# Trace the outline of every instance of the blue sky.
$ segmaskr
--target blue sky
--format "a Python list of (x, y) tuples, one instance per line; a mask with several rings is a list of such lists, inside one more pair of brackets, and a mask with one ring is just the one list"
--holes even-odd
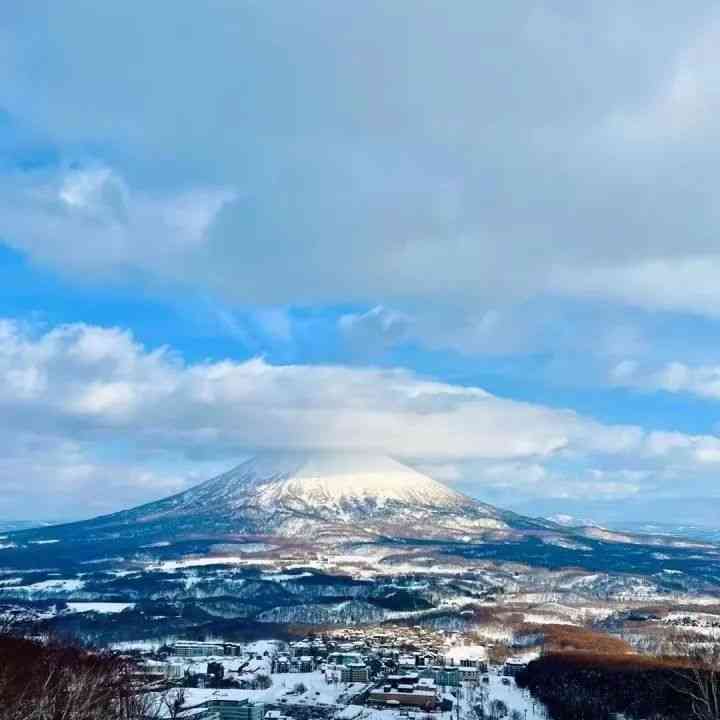
[(393, 454), (478, 497), (526, 512), (570, 512), (600, 519), (649, 519), (712, 522), (720, 505), (720, 388), (717, 118), (720, 105), (714, 74), (720, 18), (712, 3), (681, 9), (671, 2), (629, 8), (623, 3), (508, 3), (493, 9), (470, 3), (213, 2), (194, 5), (128, 2), (116, 7), (73, 1), (0, 8), (0, 380), (0, 408), (7, 421), (0, 448), (0, 517), (66, 519), (114, 510), (182, 489), (259, 449), (291, 446), (365, 449)]

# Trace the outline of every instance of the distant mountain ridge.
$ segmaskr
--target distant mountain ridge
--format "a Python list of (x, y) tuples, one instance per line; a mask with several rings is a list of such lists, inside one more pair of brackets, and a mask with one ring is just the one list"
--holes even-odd
[(0, 533), (4, 533), (40, 527), (46, 527), (52, 523), (29, 521), (31, 520), (6, 520), (0, 519)]

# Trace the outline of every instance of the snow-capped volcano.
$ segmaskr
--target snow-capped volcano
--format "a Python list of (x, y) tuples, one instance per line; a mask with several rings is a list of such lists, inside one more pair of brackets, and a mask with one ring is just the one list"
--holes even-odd
[[(176, 562), (224, 563), (258, 566), (314, 561), (323, 564), (356, 563), (359, 557), (374, 556), (387, 568), (429, 567), (427, 563), (444, 562), (449, 557), (518, 562), (546, 567), (585, 567), (592, 571), (642, 572), (657, 573), (675, 552), (715, 552), (715, 547), (671, 539), (636, 536), (584, 527), (564, 527), (552, 521), (522, 516), (477, 501), (396, 460), (383, 456), (353, 453), (301, 452), (259, 454), (229, 471), (174, 496), (117, 513), (71, 524), (20, 531), (8, 535), (3, 552), (4, 567), (75, 567), (83, 576), (99, 562), (108, 566), (163, 561), (172, 573)], [(711, 572), (704, 555), (698, 555), (698, 574)], [(213, 593), (229, 594), (220, 575)], [(158, 585), (132, 592), (161, 592), (164, 581)]]
[(226, 524), (228, 531), (299, 537), (309, 532), (316, 534), (395, 535), (406, 536), (453, 535), (509, 529), (505, 514), (453, 490), (424, 474), (387, 456), (365, 454), (292, 451), (264, 453), (250, 459), (226, 473), (173, 497), (123, 513), (129, 519), (155, 520), (163, 516), (168, 519), (185, 516), (204, 517), (211, 513), (215, 524)]
[(180, 495), (178, 500), (190, 502), (209, 496), (233, 509), (251, 505), (256, 508), (272, 512), (280, 508), (290, 511), (310, 511), (350, 518), (358, 514), (365, 515), (399, 505), (437, 510), (461, 510), (475, 504), (472, 500), (425, 475), (387, 456), (348, 453), (287, 452), (258, 455), (228, 472)]
[(387, 538), (464, 540), (489, 536), (503, 537), (515, 530), (545, 528), (548, 524), (500, 510), (471, 498), (392, 458), (371, 454), (292, 451), (263, 453), (244, 462), (230, 471), (174, 496), (129, 510), (77, 524), (93, 536), (125, 538), (132, 532), (133, 537), (169, 538), (252, 535), (334, 541)]

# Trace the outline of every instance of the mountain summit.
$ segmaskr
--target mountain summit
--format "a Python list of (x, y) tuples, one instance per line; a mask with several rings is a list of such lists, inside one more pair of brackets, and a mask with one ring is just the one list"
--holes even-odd
[(324, 512), (335, 512), (339, 515), (383, 509), (387, 504), (401, 504), (417, 506), (458, 508), (467, 505), (469, 499), (427, 476), (387, 456), (347, 453), (290, 452), (286, 453), (269, 453), (252, 458), (229, 472), (200, 486), (197, 491), (236, 495), (244, 501), (252, 496), (255, 503), (270, 508), (280, 505), (290, 509), (299, 505), (322, 508)]
[[(171, 563), (184, 558), (246, 557), (248, 561), (275, 563), (281, 556), (301, 563), (311, 559), (354, 558), (380, 552), (388, 563), (404, 564), (407, 558), (466, 558), (518, 562), (546, 567), (582, 567), (595, 572), (662, 574), (671, 558), (680, 558), (687, 577), (709, 578), (716, 564), (713, 546), (680, 539), (616, 533), (597, 527), (565, 527), (548, 520), (529, 518), (479, 502), (394, 459), (370, 454), (314, 452), (265, 452), (246, 461), (231, 470), (174, 496), (124, 511), (76, 523), (7, 533), (2, 557), (5, 568), (75, 568), (84, 575), (91, 568), (157, 561), (158, 557)], [(691, 549), (696, 559), (686, 557)]]
[(430, 537), (454, 537), (510, 529), (515, 516), (479, 502), (390, 457), (370, 454), (293, 451), (263, 453), (248, 460), (230, 471), (175, 496), (102, 519), (154, 524), (160, 520), (185, 525), (189, 522), (198, 528), (209, 527), (231, 533), (323, 538), (355, 536)]
[(145, 541), (181, 540), (185, 538), (260, 536), (339, 543), (349, 540), (375, 540), (380, 538), (467, 540), (485, 537), (505, 538), (517, 530), (545, 529), (553, 523), (521, 517), (475, 500), (390, 457), (370, 454), (294, 451), (261, 453), (227, 472), (179, 494), (128, 510), (63, 527), (63, 533), (80, 531), (85, 538), (124, 539), (131, 537)]
[[(442, 512), (460, 512), (476, 507), (476, 502), (421, 473), (387, 456), (350, 453), (301, 452), (259, 454), (230, 471), (176, 497), (178, 504), (192, 504), (209, 501), (221, 503), (230, 514), (248, 510), (276, 513), (281, 512), (306, 516), (319, 515), (328, 520), (351, 522), (409, 510)], [(487, 516), (495, 516), (494, 509), (487, 506)]]

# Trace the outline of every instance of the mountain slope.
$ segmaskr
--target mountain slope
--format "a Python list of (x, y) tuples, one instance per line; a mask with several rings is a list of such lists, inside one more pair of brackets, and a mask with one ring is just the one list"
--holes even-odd
[[(291, 452), (262, 454), (225, 473), (177, 495), (120, 512), (72, 524), (9, 533), (0, 545), (0, 562), (3, 568), (73, 570), (72, 580), (86, 576), (88, 571), (120, 567), (167, 568), (171, 573), (185, 562), (276, 565), (318, 562), (322, 567), (364, 556), (382, 556), (386, 567), (430, 567), (444, 564), (450, 556), (457, 562), (507, 562), (547, 568), (575, 567), (597, 572), (637, 573), (677, 584), (703, 582), (720, 584), (718, 548), (695, 541), (613, 532), (597, 527), (564, 527), (551, 521), (520, 516), (472, 499), (393, 459), (372, 455)], [(41, 583), (55, 579), (54, 575), (36, 578)]]
[(287, 452), (262, 454), (247, 461), (226, 473), (176, 495), (125, 511), (70, 525), (53, 528), (53, 535), (66, 537), (80, 534), (85, 538), (138, 538), (176, 541), (185, 537), (268, 535), (289, 538), (341, 541), (348, 539), (375, 539), (379, 537), (462, 540), (486, 537), (505, 538), (518, 531), (558, 528), (553, 523), (527, 518), (495, 508), (464, 495), (397, 461), (385, 456), (346, 453)]

